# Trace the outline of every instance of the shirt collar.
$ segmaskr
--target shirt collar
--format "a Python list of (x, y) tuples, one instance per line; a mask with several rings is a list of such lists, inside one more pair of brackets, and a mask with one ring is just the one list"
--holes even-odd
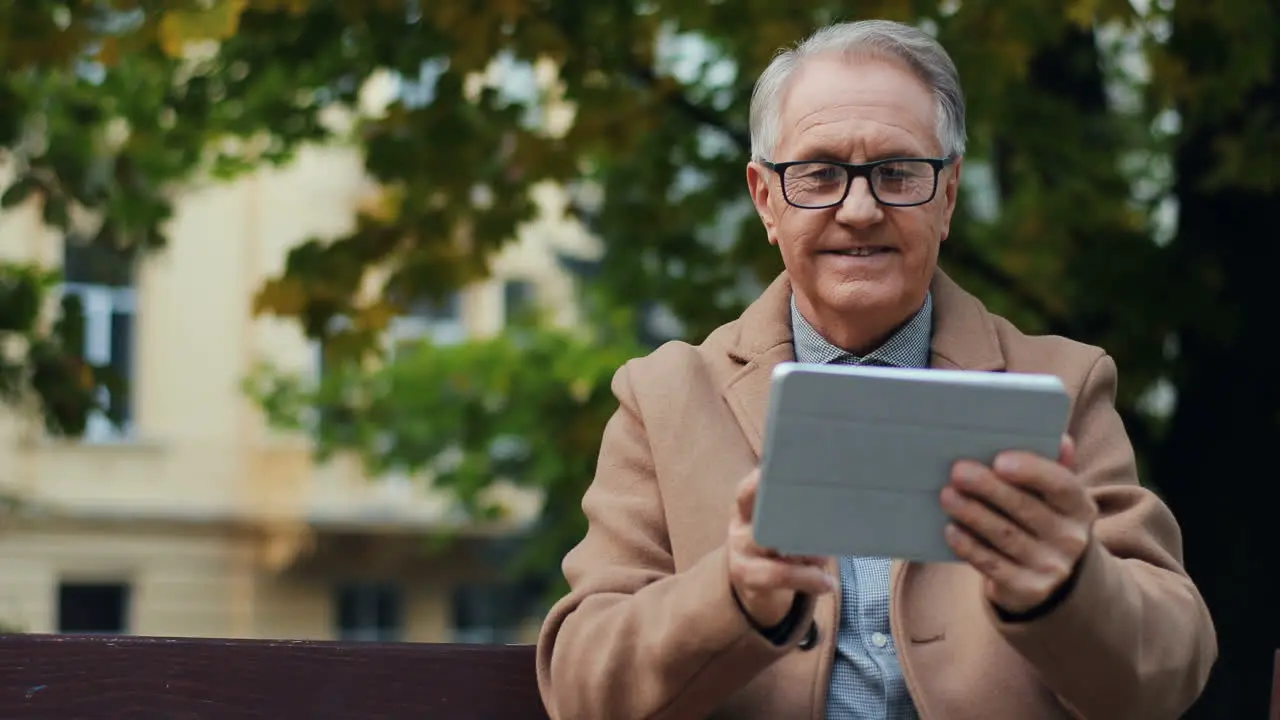
[(933, 304), (932, 293), (927, 294), (923, 306), (881, 346), (864, 357), (858, 357), (830, 343), (808, 323), (799, 310), (793, 293), (790, 299), (791, 317), (796, 358), (798, 362), (825, 364), (877, 365), (920, 368), (927, 367), (929, 362), (932, 327)]

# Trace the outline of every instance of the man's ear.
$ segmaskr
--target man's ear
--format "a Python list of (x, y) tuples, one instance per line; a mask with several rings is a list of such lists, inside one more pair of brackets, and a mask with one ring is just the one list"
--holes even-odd
[(939, 192), (942, 196), (944, 202), (941, 240), (945, 241), (949, 236), (951, 221), (958, 201), (963, 161), (963, 157), (959, 157), (940, 178), (940, 185)]
[(773, 173), (763, 166), (756, 162), (749, 162), (746, 169), (747, 183), (754, 206), (766, 230), (768, 241), (773, 245), (777, 245), (776, 220), (770, 201), (772, 190), (770, 183)]

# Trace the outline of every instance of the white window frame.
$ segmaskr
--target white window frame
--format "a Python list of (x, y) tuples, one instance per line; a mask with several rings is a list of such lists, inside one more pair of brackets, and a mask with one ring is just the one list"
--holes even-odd
[[(136, 343), (137, 313), (137, 293), (134, 287), (72, 282), (61, 285), (61, 295), (74, 294), (81, 299), (85, 322), (84, 352), (86, 361), (95, 365), (107, 365), (111, 362), (112, 334), (112, 316), (117, 313), (129, 315), (135, 331), (133, 337)], [(122, 427), (116, 427), (102, 411), (94, 409), (88, 416), (84, 433), (81, 440), (88, 443), (111, 443), (133, 439), (135, 406), (131, 403), (130, 412)], [(136, 360), (134, 352), (135, 362), (128, 368), (130, 376), (123, 378), (126, 385), (125, 392), (136, 398), (133, 391)], [(99, 402), (105, 404), (110, 400), (109, 390), (99, 387)]]

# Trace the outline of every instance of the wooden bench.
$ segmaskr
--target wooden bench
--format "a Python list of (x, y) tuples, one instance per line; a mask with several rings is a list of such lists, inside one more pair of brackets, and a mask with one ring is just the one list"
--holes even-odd
[(1270, 706), (1270, 720), (1280, 720), (1280, 650), (1276, 650), (1274, 663), (1271, 699)]
[[(489, 720), (548, 720), (536, 687), (533, 646), (344, 643), (291, 641), (175, 639), (126, 636), (0, 635), (0, 717), (28, 720), (65, 720), (69, 718), (219, 720), (305, 718), (312, 720), (390, 720), (406, 718)], [(1280, 653), (1276, 651), (1269, 720), (1280, 720)]]
[(533, 646), (334, 643), (286, 641), (178, 639), (117, 636), (0, 635), (0, 718), (35, 720), (99, 719), (232, 720), (246, 719), (369, 720), (409, 718), (496, 720), (548, 720), (536, 687)]

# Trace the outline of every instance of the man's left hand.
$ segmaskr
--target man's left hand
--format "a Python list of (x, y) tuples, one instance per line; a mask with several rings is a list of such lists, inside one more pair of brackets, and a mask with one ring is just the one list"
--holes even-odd
[(985, 577), (985, 594), (994, 605), (1011, 614), (1025, 613), (1043, 604), (1070, 578), (1089, 543), (1098, 507), (1074, 472), (1074, 445), (1069, 437), (1064, 437), (1058, 462), (1020, 451), (999, 454), (991, 468), (969, 461), (958, 462), (953, 469), (951, 481), (941, 492), (941, 503), (954, 522), (946, 527), (946, 538), (951, 548)]

